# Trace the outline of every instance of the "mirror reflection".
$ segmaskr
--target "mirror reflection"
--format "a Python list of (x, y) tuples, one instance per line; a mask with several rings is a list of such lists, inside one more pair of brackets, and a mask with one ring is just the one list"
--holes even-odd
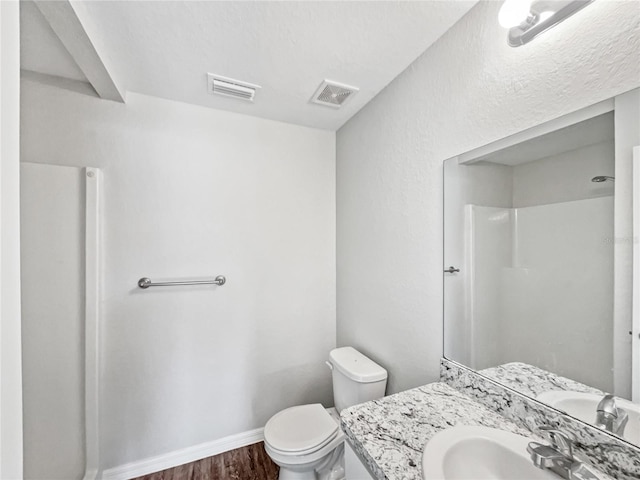
[[(614, 215), (615, 175), (614, 113), (608, 112), (569, 126), (472, 159), (452, 158), (444, 164), (445, 216), (445, 356), (477, 370), (499, 382), (592, 424), (640, 444), (640, 408), (621, 396), (631, 388), (613, 381), (616, 368), (630, 368), (619, 365), (614, 350)], [(618, 396), (604, 396), (609, 392)]]

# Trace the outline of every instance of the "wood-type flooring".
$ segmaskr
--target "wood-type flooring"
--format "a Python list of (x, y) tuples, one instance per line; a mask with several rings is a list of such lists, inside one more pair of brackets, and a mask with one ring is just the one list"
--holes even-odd
[(133, 480), (277, 480), (279, 468), (265, 452), (263, 442), (233, 450), (211, 457), (173, 468), (139, 477)]

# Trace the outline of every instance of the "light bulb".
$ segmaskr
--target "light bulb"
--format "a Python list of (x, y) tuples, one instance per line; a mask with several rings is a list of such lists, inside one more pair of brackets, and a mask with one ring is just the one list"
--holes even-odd
[(531, 3), (531, 0), (506, 0), (500, 9), (498, 18), (500, 25), (504, 28), (511, 28), (519, 25), (527, 19), (529, 15)]
[(544, 11), (540, 13), (538, 17), (539, 17), (538, 22), (543, 22), (555, 14), (554, 13), (553, 11)]

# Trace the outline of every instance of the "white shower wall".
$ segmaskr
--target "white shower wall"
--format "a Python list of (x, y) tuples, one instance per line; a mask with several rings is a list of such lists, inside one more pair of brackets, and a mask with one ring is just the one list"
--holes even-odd
[(69, 480), (82, 478), (85, 470), (84, 377), (84, 261), (85, 244), (84, 173), (80, 168), (25, 163), (21, 164), (21, 242), (24, 443), (24, 479), (54, 479)]
[(465, 321), (469, 326), (469, 337), (466, 346), (470, 356), (470, 365), (478, 369), (494, 366), (503, 363), (503, 345), (502, 324), (498, 309), (505, 291), (500, 288), (505, 270), (512, 263), (512, 249), (513, 209), (467, 205), (464, 210), (465, 214), (465, 249), (464, 272), (469, 272), (464, 276)]
[[(484, 206), (475, 208), (512, 207), (513, 187), (513, 169), (509, 166), (480, 162), (469, 166), (460, 164), (456, 161), (444, 162), (445, 220), (444, 225), (446, 266), (463, 266), (463, 273), (467, 270), (465, 263), (465, 205), (471, 204)], [(469, 315), (465, 302), (459, 300), (465, 297), (468, 287), (469, 277), (464, 273), (461, 274), (444, 274), (445, 293), (444, 300), (444, 309), (446, 321), (446, 333), (444, 337), (444, 350), (449, 357), (466, 365), (474, 364), (472, 360), (473, 352), (470, 342), (472, 327), (467, 319)]]
[(473, 288), (466, 290), (468, 310), (473, 315), (471, 341), (475, 350), (474, 367), (483, 368), (513, 361), (529, 363), (607, 391), (612, 391), (613, 345), (613, 196), (528, 207), (505, 209), (467, 205), (466, 252)]

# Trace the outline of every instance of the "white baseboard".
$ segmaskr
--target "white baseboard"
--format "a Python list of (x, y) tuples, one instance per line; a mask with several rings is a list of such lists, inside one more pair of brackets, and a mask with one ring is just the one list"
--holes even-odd
[(151, 457), (104, 470), (99, 478), (103, 480), (126, 480), (178, 466), (238, 448), (259, 442), (264, 440), (263, 428), (259, 428), (220, 439), (167, 453), (159, 456)]

